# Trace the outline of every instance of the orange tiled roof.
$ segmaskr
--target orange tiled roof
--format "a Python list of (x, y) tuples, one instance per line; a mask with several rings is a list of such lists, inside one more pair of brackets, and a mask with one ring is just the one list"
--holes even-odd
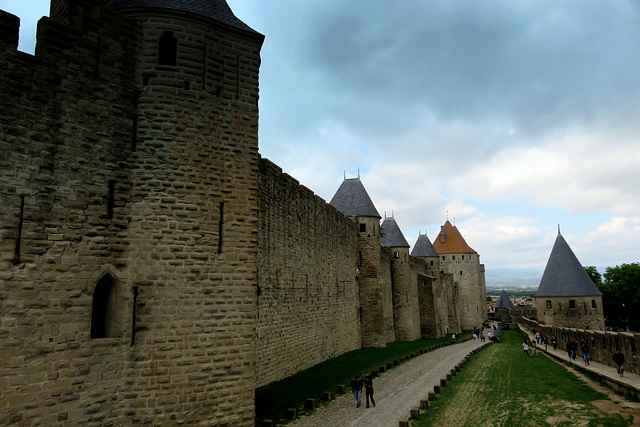
[(454, 226), (447, 220), (436, 239), (434, 239), (433, 246), (439, 254), (456, 253), (472, 253), (477, 254), (477, 252), (468, 245), (457, 228)]

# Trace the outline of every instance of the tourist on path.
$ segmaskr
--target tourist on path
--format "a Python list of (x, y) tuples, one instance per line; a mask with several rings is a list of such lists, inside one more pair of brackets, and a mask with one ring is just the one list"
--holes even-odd
[(528, 349), (528, 345), (527, 340), (524, 340), (522, 345), (523, 349), (523, 357), (527, 357), (529, 356)]
[(552, 336), (551, 341), (553, 345), (553, 349), (556, 350), (557, 348), (557, 344), (558, 342), (556, 337), (554, 336)]
[(623, 377), (624, 366), (623, 366), (625, 359), (624, 355), (621, 352), (619, 348), (618, 347), (612, 357), (614, 362), (616, 366), (617, 372), (620, 377)]
[(577, 356), (578, 344), (577, 340), (574, 338), (573, 338), (570, 343), (570, 347), (571, 355), (572, 360), (575, 361)]
[(590, 350), (589, 346), (586, 342), (585, 340), (582, 340), (581, 344), (581, 349), (582, 355), (585, 365), (585, 366), (589, 365), (590, 355)]
[(371, 402), (374, 408), (376, 406), (375, 401), (373, 397), (374, 390), (373, 387), (373, 382), (371, 377), (367, 376), (365, 379), (364, 383), (366, 398), (366, 406), (368, 409), (370, 405), (369, 401), (371, 400)]
[(356, 400), (356, 404), (357, 409), (360, 405), (361, 399), (361, 394), (363, 385), (362, 381), (358, 375), (357, 374), (353, 380), (351, 380), (351, 387), (354, 394), (354, 396)]
[(536, 356), (537, 358), (538, 354), (536, 350), (537, 346), (536, 340), (532, 340), (531, 343), (532, 353), (531, 351), (530, 357)]

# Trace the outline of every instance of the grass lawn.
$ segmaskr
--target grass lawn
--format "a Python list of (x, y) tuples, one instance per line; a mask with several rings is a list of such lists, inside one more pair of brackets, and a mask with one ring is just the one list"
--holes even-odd
[[(410, 342), (390, 342), (386, 348), (365, 348), (349, 352), (319, 364), (280, 381), (269, 384), (256, 390), (255, 403), (256, 419), (257, 423), (265, 419), (280, 420), (284, 418), (286, 409), (295, 407), (300, 412), (308, 398), (321, 399), (323, 391), (330, 391), (334, 396), (338, 385), (345, 385), (350, 393), (349, 383), (351, 379), (358, 375), (364, 376), (393, 360), (409, 354), (450, 340), (450, 335), (439, 339), (422, 339)], [(470, 332), (461, 334), (460, 339), (470, 338)]]
[(608, 396), (592, 389), (578, 378), (575, 374), (542, 355), (532, 358), (523, 358), (522, 344), (523, 336), (519, 331), (503, 331), (500, 336), (502, 343), (491, 346), (475, 355), (453, 379), (442, 389), (442, 393), (429, 407), (419, 420), (412, 421), (411, 427), (438, 426), (538, 426), (544, 425), (565, 426), (630, 426), (633, 420), (626, 420), (620, 415), (606, 412), (593, 405), (593, 401), (609, 400)]

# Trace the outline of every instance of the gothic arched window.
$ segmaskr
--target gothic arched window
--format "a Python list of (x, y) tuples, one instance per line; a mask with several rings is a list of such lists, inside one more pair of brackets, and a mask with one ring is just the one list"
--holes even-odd
[(97, 283), (93, 293), (92, 315), (91, 324), (91, 338), (104, 338), (114, 336), (115, 330), (114, 326), (116, 315), (115, 316), (116, 306), (116, 299), (115, 284), (113, 278), (110, 274), (104, 274)]

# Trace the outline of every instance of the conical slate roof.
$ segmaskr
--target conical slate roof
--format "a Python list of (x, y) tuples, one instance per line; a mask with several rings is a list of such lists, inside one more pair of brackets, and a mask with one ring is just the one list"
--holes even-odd
[(389, 218), (385, 218), (381, 226), (381, 247), (408, 247), (410, 246), (403, 235), (398, 225), (393, 217)]
[(255, 30), (252, 29), (234, 15), (230, 8), (225, 0), (109, 0), (106, 5), (107, 8), (119, 11), (126, 9), (165, 9), (190, 13), (206, 17), (238, 29), (258, 34)]
[(496, 304), (495, 308), (513, 308), (514, 306), (512, 302), (509, 298), (505, 290), (502, 290), (502, 292)]
[(439, 254), (458, 253), (470, 253), (477, 254), (477, 252), (470, 247), (468, 245), (457, 228), (454, 226), (447, 220), (445, 224), (441, 227), (441, 231), (437, 239), (434, 240), (433, 245), (435, 249)]
[(418, 257), (437, 257), (438, 254), (433, 245), (425, 233), (425, 235), (420, 234), (411, 252), (411, 256)]
[(353, 178), (347, 179), (345, 178), (343, 182), (329, 203), (348, 217), (357, 216), (364, 216), (381, 218), (362, 183), (359, 178)]
[(559, 232), (552, 250), (535, 297), (582, 296), (598, 296), (603, 294), (596, 287), (567, 243), (562, 235)]

